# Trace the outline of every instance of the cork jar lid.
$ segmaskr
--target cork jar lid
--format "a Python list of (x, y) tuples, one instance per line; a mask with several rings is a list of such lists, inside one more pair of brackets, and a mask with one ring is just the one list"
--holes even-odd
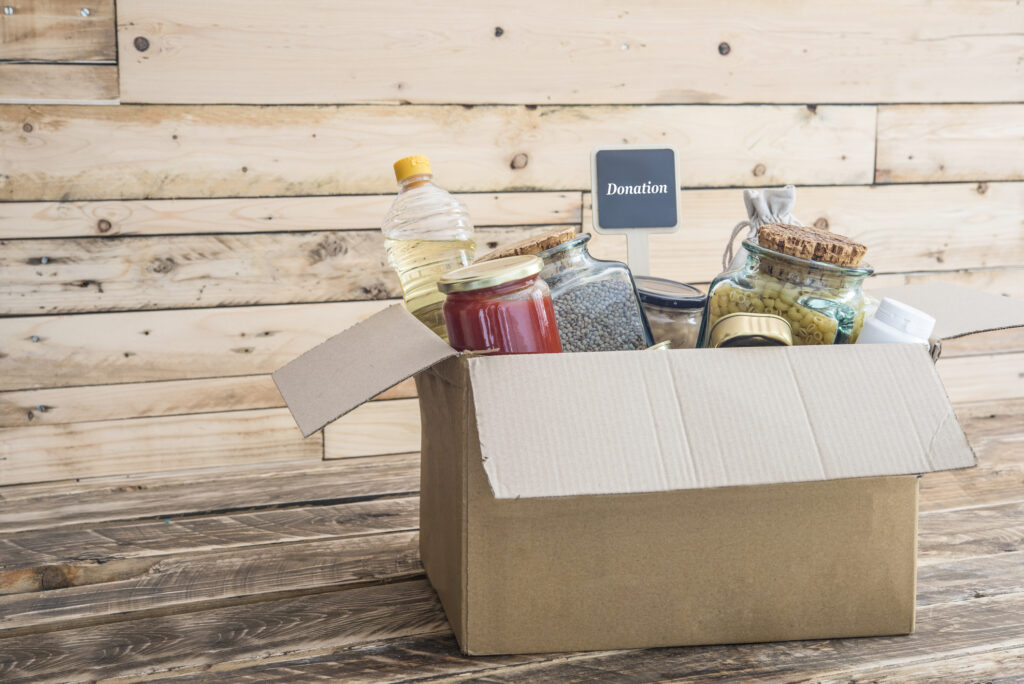
[(528, 255), (534, 255), (563, 243), (576, 237), (576, 225), (570, 225), (529, 237), (495, 250), (476, 259), (476, 263), (486, 262), (511, 256)]
[(867, 250), (866, 246), (844, 236), (810, 227), (776, 223), (762, 225), (758, 229), (758, 244), (763, 247), (795, 257), (847, 267), (858, 267)]

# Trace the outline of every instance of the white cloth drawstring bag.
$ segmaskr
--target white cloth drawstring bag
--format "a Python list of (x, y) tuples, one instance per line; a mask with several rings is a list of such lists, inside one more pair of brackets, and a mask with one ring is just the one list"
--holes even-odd
[(758, 226), (771, 223), (781, 223), (795, 225), (804, 225), (791, 214), (795, 203), (795, 188), (792, 184), (781, 188), (760, 190), (750, 189), (744, 191), (744, 201), (749, 219), (740, 222), (734, 227), (723, 256), (723, 270), (732, 270), (743, 265), (747, 257), (747, 252), (741, 245), (734, 254), (734, 244), (737, 237), (744, 228), (748, 229), (747, 239), (756, 238)]

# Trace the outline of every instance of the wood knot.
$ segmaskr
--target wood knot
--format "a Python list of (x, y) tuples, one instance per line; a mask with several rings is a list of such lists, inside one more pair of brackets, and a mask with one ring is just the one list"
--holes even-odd
[(24, 123), (22, 127), (23, 131), (26, 133), (31, 133), (34, 129), (33, 125), (29, 123)]
[(722, 41), (718, 46), (718, 51), (720, 55), (724, 56), (728, 55), (731, 51), (731, 47), (729, 43)]
[(97, 228), (98, 232), (102, 233), (106, 233), (110, 231), (112, 227), (112, 223), (106, 219), (100, 219), (97, 223)]
[(752, 173), (755, 177), (763, 176), (766, 172), (766, 168), (764, 164), (759, 163), (753, 168)]
[(334, 257), (346, 255), (349, 250), (348, 246), (341, 240), (335, 236), (331, 235), (318, 242), (307, 254), (310, 264), (313, 265)]
[(977, 185), (976, 190), (978, 194), (983, 194), (987, 193), (989, 186), (987, 182), (979, 182)]
[(496, 37), (500, 37), (504, 34), (504, 30), (502, 27), (498, 26), (494, 28), (494, 36)]
[(829, 230), (829, 223), (827, 219), (823, 217), (819, 217), (814, 223), (814, 227), (820, 230), (827, 231)]
[(521, 169), (526, 167), (528, 163), (528, 155), (524, 153), (518, 153), (511, 159), (510, 167), (515, 170)]
[(149, 269), (152, 273), (162, 274), (170, 272), (176, 267), (176, 263), (173, 258), (167, 257), (154, 259), (151, 263)]
[(72, 586), (72, 579), (65, 566), (47, 566), (41, 569), (40, 576), (40, 585), (43, 591), (64, 588)]
[(150, 43), (148, 39), (142, 36), (138, 36), (133, 40), (133, 44), (136, 50), (143, 52), (149, 49)]

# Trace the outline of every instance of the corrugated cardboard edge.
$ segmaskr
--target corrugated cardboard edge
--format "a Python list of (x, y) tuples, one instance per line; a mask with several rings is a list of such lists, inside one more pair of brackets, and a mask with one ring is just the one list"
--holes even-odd
[(303, 435), (307, 437), (381, 392), (431, 366), (458, 353), (406, 310), (402, 305), (396, 304), (360, 322), (303, 354), (272, 374), (273, 379)]
[[(898, 475), (974, 467), (978, 461), (960, 425), (934, 365), (917, 345), (849, 345), (841, 347), (802, 347), (768, 350), (672, 350), (649, 356), (623, 352), (561, 356), (515, 356), (468, 360), (483, 463), (493, 497), (503, 499), (625, 494)], [(750, 391), (745, 436), (724, 439), (720, 430), (701, 435), (694, 421), (709, 420), (737, 411), (735, 389), (759, 372), (770, 387)], [(784, 407), (803, 429), (802, 459), (784, 461), (794, 451), (788, 427), (779, 436), (778, 418), (757, 409), (780, 378), (794, 382)], [(859, 408), (855, 423), (881, 426), (851, 442), (847, 423), (839, 421), (848, 444), (830, 438), (837, 433), (835, 415), (846, 415), (851, 404)], [(818, 380), (836, 367), (848, 371), (840, 394)], [(615, 432), (597, 436), (589, 429), (569, 430), (581, 415)], [(552, 424), (564, 426), (559, 441), (534, 428)], [(530, 397), (529, 401), (506, 404), (507, 397)], [(623, 473), (622, 453), (635, 467)], [(864, 375), (864, 367), (875, 367), (875, 379)], [(652, 440), (644, 440), (648, 428), (656, 433)]]
[(417, 375), (416, 380), (419, 394), (423, 431), (420, 516), (421, 520), (420, 551), (422, 562), (441, 601), (447, 617), (460, 644), (466, 644), (468, 573), (467, 561), (468, 537), (467, 519), (469, 502), (468, 494), (467, 453), (476, 434), (471, 393), (465, 359), (449, 359)]

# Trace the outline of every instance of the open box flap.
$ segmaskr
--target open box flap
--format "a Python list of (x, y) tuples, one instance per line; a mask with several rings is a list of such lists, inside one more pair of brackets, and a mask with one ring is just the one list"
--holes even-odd
[(273, 373), (272, 377), (303, 435), (308, 436), (383, 391), (424, 369), (458, 353), (406, 310), (402, 305), (396, 304), (372, 316), (324, 342)]
[(890, 297), (932, 315), (937, 320), (933, 338), (938, 340), (951, 339), (985, 331), (1024, 326), (1024, 301), (996, 295), (946, 283), (930, 283), (901, 286), (870, 291), (870, 295), (880, 298)]
[(469, 359), (482, 459), (496, 498), (540, 497), (648, 492), (918, 473), (974, 466), (975, 460), (927, 351), (916, 345), (851, 345), (768, 348), (505, 356)]

